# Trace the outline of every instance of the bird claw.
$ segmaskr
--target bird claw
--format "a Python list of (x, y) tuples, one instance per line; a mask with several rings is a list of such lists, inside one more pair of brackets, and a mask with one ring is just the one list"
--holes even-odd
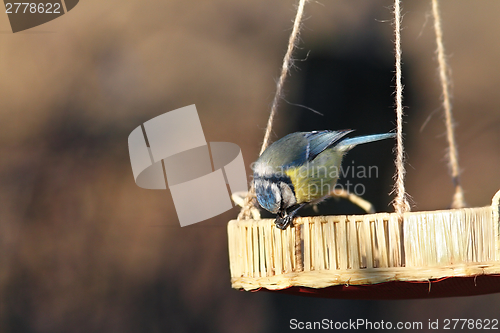
[(293, 207), (296, 208), (288, 212), (286, 210), (279, 213), (278, 214), (274, 223), (275, 223), (276, 227), (282, 230), (285, 230), (289, 225), (293, 225), (293, 220), (295, 217), (297, 213), (305, 204), (304, 203), (297, 205)]
[(274, 223), (275, 223), (276, 227), (282, 230), (284, 230), (291, 224), (293, 220), (293, 216), (289, 215), (282, 217), (277, 217)]

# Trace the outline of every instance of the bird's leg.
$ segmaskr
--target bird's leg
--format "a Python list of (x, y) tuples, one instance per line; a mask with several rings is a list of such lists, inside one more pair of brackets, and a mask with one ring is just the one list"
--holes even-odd
[(285, 212), (284, 216), (280, 216), (278, 215), (274, 223), (275, 223), (276, 227), (282, 230), (285, 230), (292, 221), (293, 220), (293, 216), (288, 215), (287, 216)]
[(299, 204), (298, 207), (296, 206), (291, 207), (294, 208), (293, 210), (288, 213), (285, 209), (281, 212), (279, 212), (274, 223), (275, 223), (276, 227), (282, 230), (285, 230), (292, 222), (299, 209), (300, 209), (306, 204), (302, 203), (304, 204)]

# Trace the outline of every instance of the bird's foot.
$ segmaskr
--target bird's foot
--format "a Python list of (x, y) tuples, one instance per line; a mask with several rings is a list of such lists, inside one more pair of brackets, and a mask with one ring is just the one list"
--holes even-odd
[(284, 230), (292, 223), (294, 216), (290, 215), (288, 215), (281, 217), (277, 217), (274, 223), (275, 223), (276, 227), (282, 230)]
[(298, 210), (302, 208), (305, 204), (303, 203), (293, 207), (294, 209), (288, 213), (285, 211), (283, 211), (279, 213), (278, 214), (274, 223), (275, 223), (276, 227), (282, 230), (285, 230), (288, 226), (292, 224), (293, 220), (297, 214)]

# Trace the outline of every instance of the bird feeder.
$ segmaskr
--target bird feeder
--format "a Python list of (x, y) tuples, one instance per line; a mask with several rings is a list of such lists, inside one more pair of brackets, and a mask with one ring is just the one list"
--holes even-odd
[[(304, 217), (295, 218), (293, 227), (283, 230), (276, 228), (273, 219), (259, 219), (254, 209), (253, 219), (231, 220), (228, 225), (229, 256), (232, 288), (246, 291), (267, 290), (274, 292), (336, 298), (363, 299), (397, 299), (476, 295), (500, 292), (500, 191), (494, 194), (491, 205), (478, 208), (463, 208), (463, 192), (460, 186), (449, 99), (446, 62), (445, 62), (437, 0), (432, 0), (437, 45), (440, 77), (443, 90), (443, 107), (445, 111), (452, 175), (455, 185), (454, 209), (432, 211), (410, 212), (404, 196), (404, 174), (402, 140), (402, 101), (400, 35), (400, 14), (399, 0), (395, 0), (394, 17), (396, 36), (396, 80), (397, 130), (398, 138), (396, 150), (397, 181), (396, 192), (402, 196), (396, 198), (395, 213)], [(264, 142), (268, 141), (269, 134), (283, 83), (296, 37), (305, 0), (300, 0), (288, 50), (283, 63), (283, 67)], [(251, 195), (245, 202), (251, 202)]]
[(445, 210), (404, 213), (402, 223), (397, 213), (305, 217), (297, 218), (294, 227), (283, 231), (275, 227), (273, 219), (230, 221), (228, 225), (229, 253), (232, 288), (249, 291), (263, 289), (287, 293), (326, 297), (358, 299), (392, 299), (474, 295), (500, 292), (500, 190), (493, 198), (491, 206)]

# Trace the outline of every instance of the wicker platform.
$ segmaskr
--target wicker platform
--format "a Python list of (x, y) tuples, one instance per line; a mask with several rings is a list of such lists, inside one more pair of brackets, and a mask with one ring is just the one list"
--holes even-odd
[[(403, 221), (399, 222), (397, 214), (385, 213), (358, 215), (325, 216), (297, 218), (295, 227), (283, 231), (276, 228), (272, 219), (237, 221), (230, 221), (228, 225), (230, 265), (232, 287), (237, 289), (252, 290), (263, 288), (270, 290), (292, 289), (308, 292), (306, 288), (325, 288), (340, 286), (370, 285), (391, 282), (422, 282), (453, 277), (475, 277), (483, 275), (495, 276), (500, 273), (500, 258), (499, 191), (494, 197), (491, 206), (449, 210), (405, 213)], [(491, 292), (500, 292), (500, 277), (497, 288)]]

